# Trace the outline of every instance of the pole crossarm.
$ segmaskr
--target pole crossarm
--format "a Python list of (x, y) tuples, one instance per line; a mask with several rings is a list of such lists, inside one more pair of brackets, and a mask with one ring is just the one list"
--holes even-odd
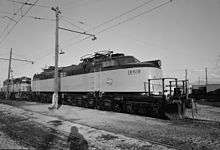
[(52, 7), (51, 10), (53, 10), (55, 13), (56, 18), (55, 33), (55, 63), (54, 67), (55, 65), (54, 74), (54, 92), (52, 98), (52, 103), (50, 107), (47, 108), (51, 109), (55, 109), (54, 108), (58, 109), (59, 93), (60, 88), (59, 85), (60, 84), (59, 75), (58, 64), (59, 56), (58, 58), (59, 52), (59, 29), (68, 31), (84, 35), (87, 35), (93, 37), (92, 40), (96, 40), (97, 38), (96, 39), (95, 35), (84, 32), (77, 31), (68, 29), (61, 27), (59, 27), (59, 23), (61, 11), (60, 11), (58, 6), (56, 7)]
[[(32, 61), (23, 59), (11, 58), (13, 60), (19, 61), (28, 62), (34, 64), (34, 62)], [(10, 60), (8, 58), (4, 58), (0, 57), (0, 60)]]
[(74, 30), (68, 29), (61, 27), (57, 27), (60, 29), (72, 32), (84, 35), (87, 35), (95, 37), (95, 35), (94, 34), (90, 34), (85, 32), (76, 31)]

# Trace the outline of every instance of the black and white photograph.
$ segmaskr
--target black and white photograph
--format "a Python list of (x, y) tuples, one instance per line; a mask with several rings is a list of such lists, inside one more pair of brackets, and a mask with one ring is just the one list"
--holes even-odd
[(0, 0), (0, 150), (10, 149), (39, 150), (220, 150), (220, 0)]

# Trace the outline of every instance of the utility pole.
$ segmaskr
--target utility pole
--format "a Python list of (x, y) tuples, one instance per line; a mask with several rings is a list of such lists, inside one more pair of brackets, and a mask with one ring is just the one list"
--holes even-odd
[(9, 85), (10, 83), (9, 82), (10, 78), (11, 66), (12, 53), (12, 49), (11, 47), (9, 59), (8, 73), (7, 87), (7, 90), (6, 99), (9, 99), (10, 95)]
[(206, 83), (206, 87), (208, 84), (208, 77), (207, 66), (205, 69), (205, 75)]
[(186, 97), (188, 100), (188, 72), (186, 68), (185, 70), (185, 87)]
[(188, 72), (186, 68), (185, 70), (185, 80), (187, 80), (188, 76)]
[(55, 62), (54, 77), (55, 75), (54, 80), (54, 92), (52, 98), (52, 103), (51, 107), (48, 108), (56, 108), (57, 110), (58, 106), (58, 102), (59, 96), (58, 98), (59, 86), (58, 70), (58, 63), (59, 47), (59, 42), (58, 44), (59, 40), (58, 38), (59, 36), (59, 28), (58, 30), (59, 24), (59, 14), (61, 13), (58, 6), (56, 8), (52, 7), (51, 9), (54, 11), (55, 11), (56, 18), (56, 22), (55, 37)]
[(205, 76), (206, 84), (205, 82), (206, 86), (206, 93), (207, 91), (208, 81), (208, 77), (207, 66), (205, 69)]
[(6, 58), (0, 57), (0, 60), (4, 60), (9, 61), (8, 72), (7, 84), (6, 95), (6, 99), (9, 99), (10, 97), (10, 91), (9, 87), (10, 83), (9, 81), (11, 77), (11, 64), (12, 60), (26, 62), (33, 64), (34, 64), (34, 62), (30, 60), (23, 59), (13, 58), (12, 55), (12, 49), (11, 47), (10, 54), (9, 58)]
[(87, 35), (93, 37), (92, 39), (93, 41), (97, 39), (97, 37), (95, 35), (84, 32), (77, 31), (64, 28), (60, 27), (59, 26), (59, 16), (61, 13), (58, 6), (56, 8), (52, 7), (51, 9), (54, 11), (55, 11), (56, 18), (56, 22), (55, 37), (55, 61), (54, 78), (54, 92), (52, 98), (52, 105), (48, 108), (51, 109), (56, 109), (58, 108), (59, 94), (58, 96), (59, 90), (59, 76), (58, 63), (59, 47), (59, 29), (68, 31), (84, 35)]

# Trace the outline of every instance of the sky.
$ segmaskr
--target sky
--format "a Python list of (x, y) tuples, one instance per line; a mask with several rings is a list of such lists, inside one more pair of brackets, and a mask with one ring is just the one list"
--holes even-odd
[[(134, 56), (141, 61), (160, 59), (162, 62), (162, 68), (164, 77), (177, 77), (184, 80), (186, 68), (190, 82), (200, 84), (204, 83), (205, 77), (205, 69), (207, 66), (208, 72), (208, 83), (220, 83), (220, 0), (174, 0), (170, 3), (169, 0), (68, 0), (39, 0), (35, 6), (14, 26), (15, 23), (31, 6), (27, 5), (22, 6), (21, 2), (33, 3), (37, 0), (12, 0), (0, 0), (0, 57), (9, 58), (9, 54), (11, 47), (13, 50), (13, 58), (33, 60), (34, 64), (16, 61), (12, 61), (13, 77), (27, 76), (32, 77), (35, 73), (39, 73), (47, 66), (54, 65), (55, 29), (55, 13), (50, 8), (58, 6), (61, 12), (59, 26), (73, 30), (96, 34), (97, 40), (93, 41), (89, 38), (82, 40), (88, 36), (61, 30), (59, 30), (59, 48), (66, 53), (59, 56), (59, 66), (65, 66), (73, 64), (79, 64), (81, 56), (104, 50), (111, 50), (117, 53), (123, 53)], [(8, 61), (0, 60), (0, 83), (7, 78), (8, 65)], [(11, 29), (14, 25), (13, 31)], [(157, 7), (162, 4), (163, 6)]]

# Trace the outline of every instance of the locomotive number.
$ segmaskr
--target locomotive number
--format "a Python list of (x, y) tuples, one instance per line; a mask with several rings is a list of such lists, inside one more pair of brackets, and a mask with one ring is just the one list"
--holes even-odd
[(128, 70), (128, 75), (136, 75), (141, 73), (141, 70), (139, 69), (131, 69), (133, 70)]

